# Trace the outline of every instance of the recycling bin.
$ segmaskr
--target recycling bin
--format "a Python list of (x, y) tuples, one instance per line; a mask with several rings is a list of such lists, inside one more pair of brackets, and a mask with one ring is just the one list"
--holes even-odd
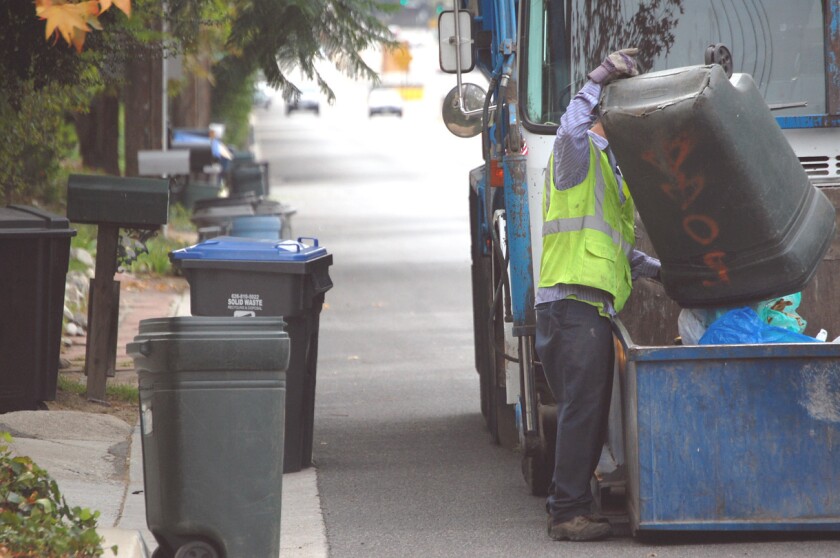
[(197, 200), (194, 205), (191, 220), (198, 230), (199, 242), (212, 238), (229, 234), (229, 230), (233, 219), (237, 217), (254, 215), (254, 204), (259, 199), (250, 192), (248, 195), (202, 200)]
[(267, 162), (244, 161), (238, 161), (233, 164), (229, 174), (230, 182), (230, 189), (233, 194), (243, 194), (252, 192), (259, 196), (269, 195), (269, 168)]
[(142, 319), (137, 336), (127, 346), (127, 352), (133, 359), (138, 375), (140, 397), (140, 417), (147, 524), (159, 545), (155, 558), (191, 556), (236, 558), (279, 555), (282, 490), (283, 439), (276, 434), (284, 432), (286, 380), (290, 343), (281, 317), (265, 317), (243, 320), (226, 317), (187, 317)]
[(60, 352), (66, 276), (69, 262), (70, 239), (77, 232), (70, 228), (68, 219), (29, 206), (11, 205), (0, 209), (0, 260), (3, 264), (3, 271), (0, 275), (0, 350), (0, 412), (37, 409), (42, 401), (55, 400)]
[(217, 183), (189, 180), (183, 187), (181, 199), (182, 204), (186, 209), (191, 210), (195, 207), (196, 202), (200, 200), (212, 200), (218, 198), (221, 190), (221, 185)]
[(233, 218), (230, 230), (230, 235), (236, 237), (257, 238), (280, 240), (281, 221), (280, 217), (275, 215), (254, 215), (252, 216), (242, 216)]
[(190, 286), (191, 314), (198, 316), (229, 316), (240, 317), (282, 316), (286, 323), (291, 345), (287, 381), (284, 472), (295, 472), (312, 465), (314, 410), (320, 313), (327, 292), (332, 286), (329, 270), (333, 257), (313, 238), (300, 238), (296, 241), (244, 238), (221, 236), (169, 253), (173, 266), (184, 274)]

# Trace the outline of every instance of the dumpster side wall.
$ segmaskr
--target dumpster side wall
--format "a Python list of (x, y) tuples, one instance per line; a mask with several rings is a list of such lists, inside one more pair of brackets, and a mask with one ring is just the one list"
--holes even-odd
[(840, 461), (834, 441), (840, 433), (840, 346), (832, 357), (814, 350), (812, 346), (802, 345), (792, 350), (788, 345), (751, 356), (727, 347), (685, 347), (659, 359), (648, 349), (630, 349), (625, 381), (628, 447), (629, 508), (633, 529), (728, 530), (840, 530)]

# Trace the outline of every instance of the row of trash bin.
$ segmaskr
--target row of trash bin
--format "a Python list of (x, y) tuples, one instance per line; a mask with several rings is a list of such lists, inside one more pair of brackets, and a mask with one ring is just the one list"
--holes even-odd
[[(314, 237), (285, 240), (221, 236), (170, 253), (173, 265), (181, 270), (190, 284), (192, 316), (142, 320), (138, 335), (127, 347), (138, 371), (147, 522), (160, 547), (154, 556), (278, 556), (282, 473), (299, 471), (312, 465), (314, 410), (320, 311), (332, 282), (329, 272), (333, 257)], [(75, 233), (67, 219), (29, 206), (0, 207), (0, 261), (15, 261), (16, 265), (0, 275), (0, 289), (15, 296), (0, 296), (0, 336), (4, 348), (0, 354), (0, 412), (35, 409), (56, 396), (65, 278), (69, 262), (70, 239)]]
[(127, 348), (138, 372), (148, 527), (158, 541), (161, 556), (177, 556), (200, 551), (220, 551), (223, 556), (276, 556), (279, 552), (280, 512), (283, 473), (299, 471), (312, 465), (314, 411), (319, 320), (326, 292), (333, 286), (328, 272), (333, 258), (315, 238), (284, 240), (222, 236), (170, 253), (170, 259), (190, 283), (191, 316), (143, 320), (137, 337)]
[(247, 192), (242, 194), (233, 194), (227, 197), (205, 199), (196, 201), (194, 205), (191, 220), (196, 227), (200, 241), (219, 236), (228, 236), (254, 238), (281, 239), (293, 238), (291, 220), (296, 210), (281, 202), (267, 199), (252, 192)]

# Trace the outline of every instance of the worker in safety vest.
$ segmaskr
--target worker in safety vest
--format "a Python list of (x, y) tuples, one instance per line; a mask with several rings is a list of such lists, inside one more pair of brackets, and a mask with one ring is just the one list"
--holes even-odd
[(658, 278), (659, 261), (633, 249), (635, 214), (634, 203), (614, 158), (596, 113), (602, 87), (614, 79), (638, 75), (637, 49), (626, 49), (611, 54), (589, 76), (589, 80), (571, 101), (561, 121), (547, 169), (543, 200), (542, 259), (536, 301), (537, 328), (536, 349), (557, 405), (557, 429), (555, 467), (547, 501), (549, 536), (556, 540), (596, 540), (610, 536), (611, 530), (606, 520), (593, 516), (590, 481), (598, 463), (605, 438), (613, 374), (613, 343), (611, 319), (623, 307), (631, 291), (633, 278), (641, 277)]

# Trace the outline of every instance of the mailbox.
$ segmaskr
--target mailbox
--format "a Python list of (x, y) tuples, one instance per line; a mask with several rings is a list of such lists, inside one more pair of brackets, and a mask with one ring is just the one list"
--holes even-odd
[(168, 219), (169, 193), (169, 181), (162, 179), (106, 176), (102, 175), (71, 175), (68, 180), (67, 203), (67, 216), (70, 221), (76, 223), (101, 224), (111, 224), (126, 228), (152, 229), (167, 223)]
[(142, 150), (138, 152), (138, 175), (151, 177), (153, 176), (188, 175), (190, 172), (190, 153), (185, 150), (170, 150), (166, 151), (158, 150)]

